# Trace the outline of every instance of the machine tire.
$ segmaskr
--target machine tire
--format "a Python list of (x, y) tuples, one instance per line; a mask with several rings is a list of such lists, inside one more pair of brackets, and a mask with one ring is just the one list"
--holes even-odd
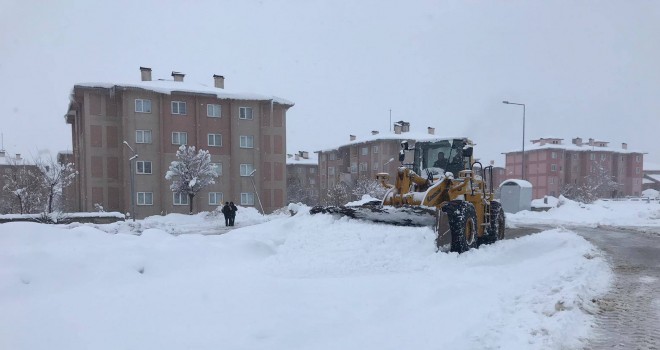
[(447, 203), (442, 209), (448, 216), (451, 238), (450, 252), (455, 252), (462, 253), (472, 248), (478, 248), (478, 231), (476, 211), (473, 205), (468, 202), (460, 200), (455, 200)]
[(493, 200), (490, 204), (490, 213), (491, 221), (486, 234), (482, 242), (484, 244), (490, 244), (500, 240), (504, 239), (505, 231), (505, 215), (500, 203)]

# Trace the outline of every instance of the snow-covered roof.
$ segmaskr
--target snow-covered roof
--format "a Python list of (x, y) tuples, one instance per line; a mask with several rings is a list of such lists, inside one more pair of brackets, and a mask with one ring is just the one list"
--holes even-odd
[(519, 187), (528, 188), (532, 188), (532, 184), (529, 182), (525, 180), (519, 179), (509, 179), (502, 182), (499, 187), (501, 188), (502, 186), (513, 183), (514, 184), (518, 185)]
[(643, 163), (643, 170), (646, 171), (660, 171), (660, 164), (652, 162), (646, 161), (646, 159)]
[[(626, 154), (635, 153), (646, 153), (644, 152), (635, 150), (612, 147), (606, 146), (608, 147), (591, 146), (587, 144), (583, 144), (579, 146), (575, 144), (557, 144), (547, 143), (541, 146), (540, 143), (533, 143), (525, 146), (525, 152), (537, 150), (548, 149), (560, 149), (570, 151), (596, 151), (620, 153)], [(518, 148), (504, 153), (508, 153), (521, 152), (522, 148)], [(593, 143), (601, 142), (605, 142), (603, 141), (596, 141)]]
[(651, 179), (652, 180), (656, 182), (660, 182), (660, 174), (647, 174), (646, 177)]
[(287, 157), (286, 162), (287, 165), (318, 165), (318, 158), (316, 154), (312, 153), (311, 153), (307, 159), (300, 157), (299, 156), (297, 160), (295, 156), (295, 155), (291, 157)]
[(643, 178), (642, 181), (643, 184), (652, 184), (656, 183), (655, 181), (645, 178)]
[(436, 141), (452, 139), (462, 139), (467, 137), (461, 136), (455, 137), (436, 135), (434, 135), (422, 132), (404, 132), (397, 134), (392, 131), (375, 134), (371, 134), (361, 137), (357, 136), (355, 140), (342, 144), (336, 146), (332, 148), (328, 148), (317, 151), (318, 152), (329, 152), (334, 151), (342, 147), (354, 145), (358, 145), (363, 143), (381, 140), (413, 140), (417, 142), (430, 141)]
[(274, 96), (263, 95), (252, 93), (233, 92), (226, 89), (212, 87), (197, 83), (173, 81), (171, 80), (156, 80), (154, 81), (141, 81), (137, 83), (115, 83), (95, 82), (79, 83), (74, 86), (94, 88), (111, 88), (115, 86), (127, 88), (143, 89), (165, 94), (171, 94), (175, 92), (206, 94), (215, 95), (220, 99), (250, 100), (265, 101), (273, 100), (274, 104), (275, 103), (291, 106), (295, 104), (287, 99)]
[(0, 165), (12, 165), (16, 164), (23, 165), (27, 165), (31, 164), (26, 159), (22, 158), (17, 158), (6, 153), (4, 154), (6, 155), (0, 155)]

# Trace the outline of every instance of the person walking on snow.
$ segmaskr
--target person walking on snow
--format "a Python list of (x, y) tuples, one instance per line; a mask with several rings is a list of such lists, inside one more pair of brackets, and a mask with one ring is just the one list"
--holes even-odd
[(225, 226), (230, 226), (231, 209), (229, 203), (230, 202), (225, 202), (225, 203), (221, 211), (223, 213), (225, 220)]
[(234, 222), (236, 215), (236, 211), (237, 213), (238, 209), (234, 204), (233, 202), (230, 202), (229, 206), (230, 210), (230, 215), (229, 222), (230, 226), (234, 226)]

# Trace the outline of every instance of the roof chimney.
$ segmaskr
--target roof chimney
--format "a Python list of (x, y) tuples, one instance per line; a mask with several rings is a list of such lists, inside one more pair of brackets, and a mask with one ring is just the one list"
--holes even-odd
[(15, 156), (15, 157), (17, 160), (21, 160), (21, 154), (18, 154), (18, 152)]
[(295, 154), (294, 156), (296, 161), (298, 161), (300, 158), (299, 154)]
[(174, 81), (181, 82), (183, 82), (185, 74), (178, 72), (172, 71), (172, 74), (171, 74), (174, 79)]
[(394, 125), (394, 130), (395, 134), (401, 134), (402, 130), (402, 126), (400, 124), (396, 123)]
[(627, 150), (627, 143), (622, 143), (622, 149)]
[(151, 73), (151, 68), (145, 67), (140, 67), (141, 75), (141, 81), (150, 81), (152, 80)]
[(428, 127), (428, 134), (433, 135), (435, 134), (435, 128), (433, 127)]
[(372, 135), (376, 135), (379, 134), (379, 131), (375, 130), (372, 130), (371, 133)]
[(572, 143), (578, 146), (582, 146), (582, 139), (579, 137), (577, 137), (572, 139)]
[(217, 88), (224, 89), (224, 76), (215, 74), (213, 75), (214, 81), (214, 86)]
[(301, 155), (303, 159), (309, 159), (309, 155), (308, 151), (301, 151)]
[(355, 141), (356, 140), (356, 136), (354, 135), (349, 135), (350, 137), (350, 141)]
[(589, 138), (588, 146), (589, 144), (589, 146), (593, 146), (594, 144), (594, 140), (593, 138)]

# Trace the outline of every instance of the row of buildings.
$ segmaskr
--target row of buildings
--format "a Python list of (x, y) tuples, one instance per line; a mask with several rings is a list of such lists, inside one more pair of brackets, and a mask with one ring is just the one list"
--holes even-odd
[[(286, 155), (286, 113), (295, 103), (279, 97), (228, 91), (225, 87), (225, 78), (219, 75), (209, 77), (209, 86), (186, 82), (184, 73), (172, 72), (171, 79), (152, 79), (151, 68), (140, 67), (140, 80), (132, 83), (80, 83), (73, 87), (65, 120), (71, 127), (73, 152), (60, 155), (63, 161), (75, 163), (79, 175), (66, 194), (71, 211), (95, 211), (100, 205), (107, 211), (129, 212), (133, 201), (137, 218), (175, 212), (186, 213), (189, 207), (188, 198), (172, 192), (164, 175), (181, 144), (208, 150), (217, 168), (217, 181), (194, 198), (194, 209), (201, 211), (212, 210), (225, 201), (233, 201), (244, 206), (254, 206), (267, 213), (287, 205), (289, 197), (306, 198), (309, 204), (318, 204), (338, 184), (354, 185), (361, 178), (374, 179), (377, 173), (386, 172), (393, 178), (399, 164), (398, 157), (402, 141), (416, 142), (438, 139), (432, 126), (421, 132), (412, 132), (408, 122), (398, 121), (389, 132), (372, 131), (366, 136), (349, 135), (346, 143), (333, 148), (312, 152), (302, 151)], [(638, 196), (651, 179), (643, 177), (643, 152), (629, 150), (624, 143), (620, 148), (610, 147), (608, 142), (576, 138), (566, 145), (561, 138), (540, 138), (525, 150), (525, 179), (533, 184), (535, 199), (547, 195), (558, 196), (566, 185), (582, 185), (591, 173), (602, 172), (611, 175), (617, 185), (602, 197)], [(507, 152), (505, 167), (494, 166), (493, 179), (495, 186), (507, 179), (522, 177), (523, 156), (521, 151)]]
[[(633, 196), (640, 196), (643, 189), (660, 187), (660, 169), (645, 172), (643, 168), (643, 152), (629, 149), (624, 142), (620, 148), (611, 147), (608, 142), (591, 139), (584, 141), (579, 137), (571, 140), (571, 144), (565, 144), (562, 138), (542, 138), (531, 141), (531, 147), (525, 149), (525, 166), (524, 179), (533, 184), (533, 198), (541, 198), (545, 196), (560, 196), (569, 186), (576, 188), (587, 186), (597, 177), (607, 180), (612, 185), (598, 187), (597, 197), (606, 198)], [(318, 157), (301, 165), (299, 161), (289, 159), (287, 164), (289, 177), (294, 178), (294, 182), (306, 184), (322, 198), (337, 183), (353, 184), (361, 177), (374, 178), (377, 172), (389, 172), (393, 179), (395, 169), (400, 165), (397, 159), (401, 141), (425, 141), (437, 138), (434, 128), (429, 127), (427, 134), (410, 132), (410, 124), (405, 122), (398, 122), (394, 127), (394, 132), (382, 134), (374, 130), (366, 137), (359, 139), (352, 135), (347, 143), (332, 149), (316, 151)], [(483, 165), (493, 165), (493, 182), (496, 186), (508, 179), (523, 179), (523, 154), (522, 149), (505, 153), (506, 163), (504, 167), (496, 166), (490, 160)]]

